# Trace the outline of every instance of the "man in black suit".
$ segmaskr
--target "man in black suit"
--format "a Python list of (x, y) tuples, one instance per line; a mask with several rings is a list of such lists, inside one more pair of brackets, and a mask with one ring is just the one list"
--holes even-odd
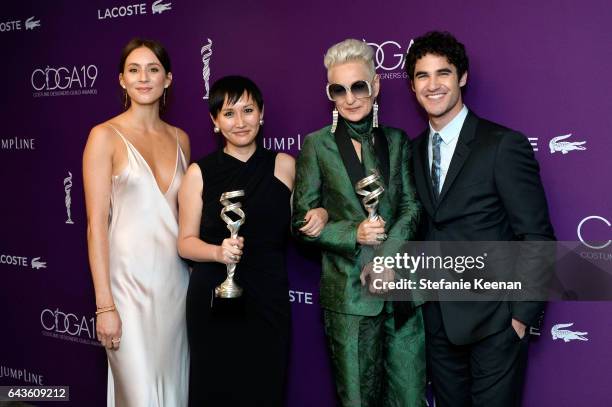
[[(449, 33), (431, 32), (416, 39), (407, 54), (406, 67), (416, 99), (428, 114), (429, 126), (415, 141), (413, 148), (413, 163), (417, 193), (425, 209), (421, 232), (424, 241), (532, 241), (555, 240), (538, 168), (530, 143), (522, 134), (478, 117), (463, 104), (461, 91), (467, 82), (469, 65), (464, 46)], [(491, 407), (520, 405), (521, 390), (526, 358), (529, 326), (538, 326), (541, 320), (544, 304), (540, 302), (449, 302), (428, 302), (424, 308), (428, 363), (438, 407), (481, 406)]]

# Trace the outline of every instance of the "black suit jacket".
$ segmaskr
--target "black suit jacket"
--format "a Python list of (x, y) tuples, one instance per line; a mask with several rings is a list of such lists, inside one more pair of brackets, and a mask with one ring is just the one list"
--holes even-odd
[[(413, 151), (413, 161), (417, 194), (425, 209), (419, 235), (424, 241), (502, 241), (525, 240), (554, 240), (554, 233), (549, 218), (547, 204), (539, 173), (539, 166), (534, 157), (533, 150), (526, 137), (519, 133), (489, 121), (479, 118), (469, 111), (462, 128), (438, 201), (434, 201), (428, 155), (429, 127), (415, 141)], [(443, 323), (449, 339), (455, 344), (469, 344), (508, 327), (513, 317), (531, 326), (539, 326), (543, 313), (544, 304), (540, 302), (448, 302), (440, 301), (441, 319), (426, 321), (429, 330), (436, 330)]]

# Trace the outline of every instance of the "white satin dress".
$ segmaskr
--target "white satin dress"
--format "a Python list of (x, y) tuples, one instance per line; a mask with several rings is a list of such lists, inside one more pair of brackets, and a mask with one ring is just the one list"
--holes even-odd
[(179, 258), (177, 249), (178, 219), (177, 195), (179, 187), (187, 166), (186, 160), (177, 139), (177, 153), (174, 177), (167, 191), (162, 193), (148, 164), (138, 151), (117, 129), (113, 128), (127, 146), (128, 164), (122, 173), (112, 178), (111, 207), (109, 230), (109, 264), (111, 288), (115, 304), (122, 321), (122, 335), (119, 350), (107, 350), (109, 365), (107, 403), (108, 407), (182, 407), (187, 405), (189, 374), (189, 352), (186, 329), (185, 304), (189, 275), (188, 266)]

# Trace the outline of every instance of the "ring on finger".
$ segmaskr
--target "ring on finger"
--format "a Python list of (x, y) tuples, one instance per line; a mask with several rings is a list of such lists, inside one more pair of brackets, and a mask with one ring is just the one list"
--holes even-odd
[(387, 234), (385, 233), (380, 233), (376, 235), (376, 240), (380, 242), (385, 241), (387, 238)]

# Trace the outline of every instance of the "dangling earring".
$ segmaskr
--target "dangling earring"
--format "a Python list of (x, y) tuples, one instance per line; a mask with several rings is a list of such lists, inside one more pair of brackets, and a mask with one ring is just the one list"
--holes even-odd
[(373, 128), (378, 128), (378, 105), (376, 99), (373, 105)]
[(336, 108), (335, 107), (332, 114), (333, 118), (331, 130), (331, 133), (334, 134), (336, 130), (338, 122), (338, 112)]
[(220, 128), (216, 126), (214, 126), (213, 131), (213, 132), (218, 134), (220, 132)]
[(166, 92), (167, 88), (164, 88), (163, 97), (163, 102), (162, 107), (164, 107), (165, 109), (166, 101)]
[(124, 109), (127, 110), (128, 104), (128, 98), (127, 91), (124, 87)]

